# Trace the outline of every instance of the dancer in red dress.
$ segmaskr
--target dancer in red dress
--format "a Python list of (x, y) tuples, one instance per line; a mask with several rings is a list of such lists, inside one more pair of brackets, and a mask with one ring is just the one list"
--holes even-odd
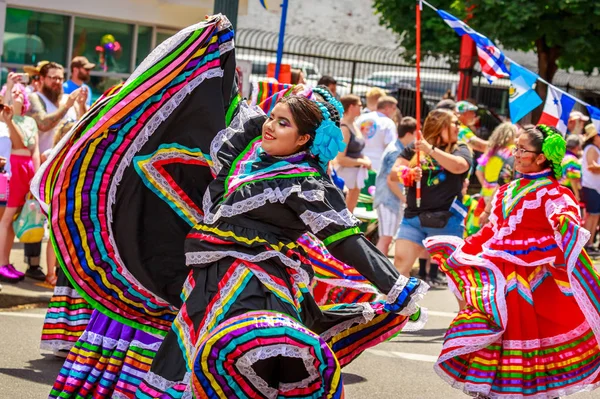
[(494, 197), (489, 223), (477, 234), (463, 241), (454, 237), (435, 237), (426, 241), (427, 248), (440, 262), (441, 268), (447, 275), (453, 292), (468, 303), (460, 312), (447, 331), (442, 352), (435, 366), (436, 372), (452, 386), (474, 396), (490, 398), (554, 398), (597, 388), (600, 383), (600, 276), (583, 248), (591, 233), (580, 227), (579, 208), (571, 192), (556, 181), (561, 175), (561, 164), (566, 148), (564, 139), (555, 129), (541, 125), (520, 135), (515, 151), (515, 168), (524, 176), (500, 188)]

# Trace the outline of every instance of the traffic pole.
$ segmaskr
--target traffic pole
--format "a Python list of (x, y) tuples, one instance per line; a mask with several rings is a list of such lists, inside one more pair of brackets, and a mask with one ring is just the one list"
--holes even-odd
[[(420, 77), (421, 47), (421, 14), (422, 4), (421, 0), (418, 0), (416, 10), (416, 125), (417, 132), (416, 137), (417, 141), (422, 140), (421, 123), (421, 81)], [(416, 205), (419, 209), (421, 205), (421, 179), (416, 181)], [(416, 156), (417, 166), (421, 168), (421, 151), (417, 151)]]
[(279, 39), (277, 53), (277, 58), (275, 72), (275, 79), (279, 81), (279, 77), (281, 66), (283, 54), (286, 22), (287, 16), (288, 4), (288, 0), (283, 0), (282, 5), (281, 3), (282, 11), (281, 22), (280, 26)]

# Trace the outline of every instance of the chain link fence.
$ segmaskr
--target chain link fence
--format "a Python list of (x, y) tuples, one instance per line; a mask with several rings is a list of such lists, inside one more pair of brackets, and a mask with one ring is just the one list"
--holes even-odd
[[(364, 97), (370, 87), (379, 87), (398, 97), (403, 115), (415, 115), (415, 104), (416, 68), (401, 57), (397, 49), (380, 46), (342, 43), (299, 36), (288, 35), (285, 42), (283, 64), (289, 64), (292, 68), (302, 70), (309, 84), (315, 84), (322, 75), (334, 76), (338, 83), (337, 90), (339, 96), (351, 93)], [(266, 77), (268, 64), (276, 62), (277, 34), (255, 29), (244, 29), (237, 32), (236, 58), (252, 62), (251, 80), (257, 80)], [(446, 59), (442, 58), (427, 57), (422, 61), (421, 76), (422, 95), (425, 109), (431, 109), (447, 92), (455, 96), (459, 83), (459, 70)], [(472, 85), (469, 97), (491, 110), (494, 114), (504, 116), (508, 115), (508, 95), (509, 81), (503, 78), (490, 86), (478, 70), (472, 70)]]

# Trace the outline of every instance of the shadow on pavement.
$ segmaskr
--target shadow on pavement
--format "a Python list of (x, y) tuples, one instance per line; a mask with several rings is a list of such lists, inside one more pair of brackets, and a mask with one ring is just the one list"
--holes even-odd
[(344, 385), (348, 385), (362, 383), (367, 381), (367, 379), (361, 376), (355, 374), (343, 372), (342, 374), (343, 378), (343, 381)]
[(42, 355), (45, 357), (29, 361), (29, 365), (22, 368), (0, 368), (0, 374), (2, 374), (28, 381), (47, 385), (49, 390), (54, 383), (64, 361), (65, 360), (51, 355)]
[[(49, 286), (45, 286), (41, 285), (42, 282), (27, 278), (20, 282), (15, 284), (3, 283), (5, 288), (18, 288), (22, 290), (26, 290), (31, 292), (44, 293), (51, 295), (53, 291), (53, 288), (49, 288)], [(9, 295), (11, 291), (5, 289), (5, 294)]]

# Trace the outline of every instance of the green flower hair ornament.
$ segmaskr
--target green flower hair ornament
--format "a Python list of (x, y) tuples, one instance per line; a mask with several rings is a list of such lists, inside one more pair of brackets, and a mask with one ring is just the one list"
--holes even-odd
[(546, 158), (550, 161), (555, 176), (558, 180), (562, 175), (562, 168), (561, 164), (566, 154), (566, 142), (560, 133), (546, 125), (538, 125), (537, 128), (544, 134), (544, 141), (542, 147), (542, 151)]

